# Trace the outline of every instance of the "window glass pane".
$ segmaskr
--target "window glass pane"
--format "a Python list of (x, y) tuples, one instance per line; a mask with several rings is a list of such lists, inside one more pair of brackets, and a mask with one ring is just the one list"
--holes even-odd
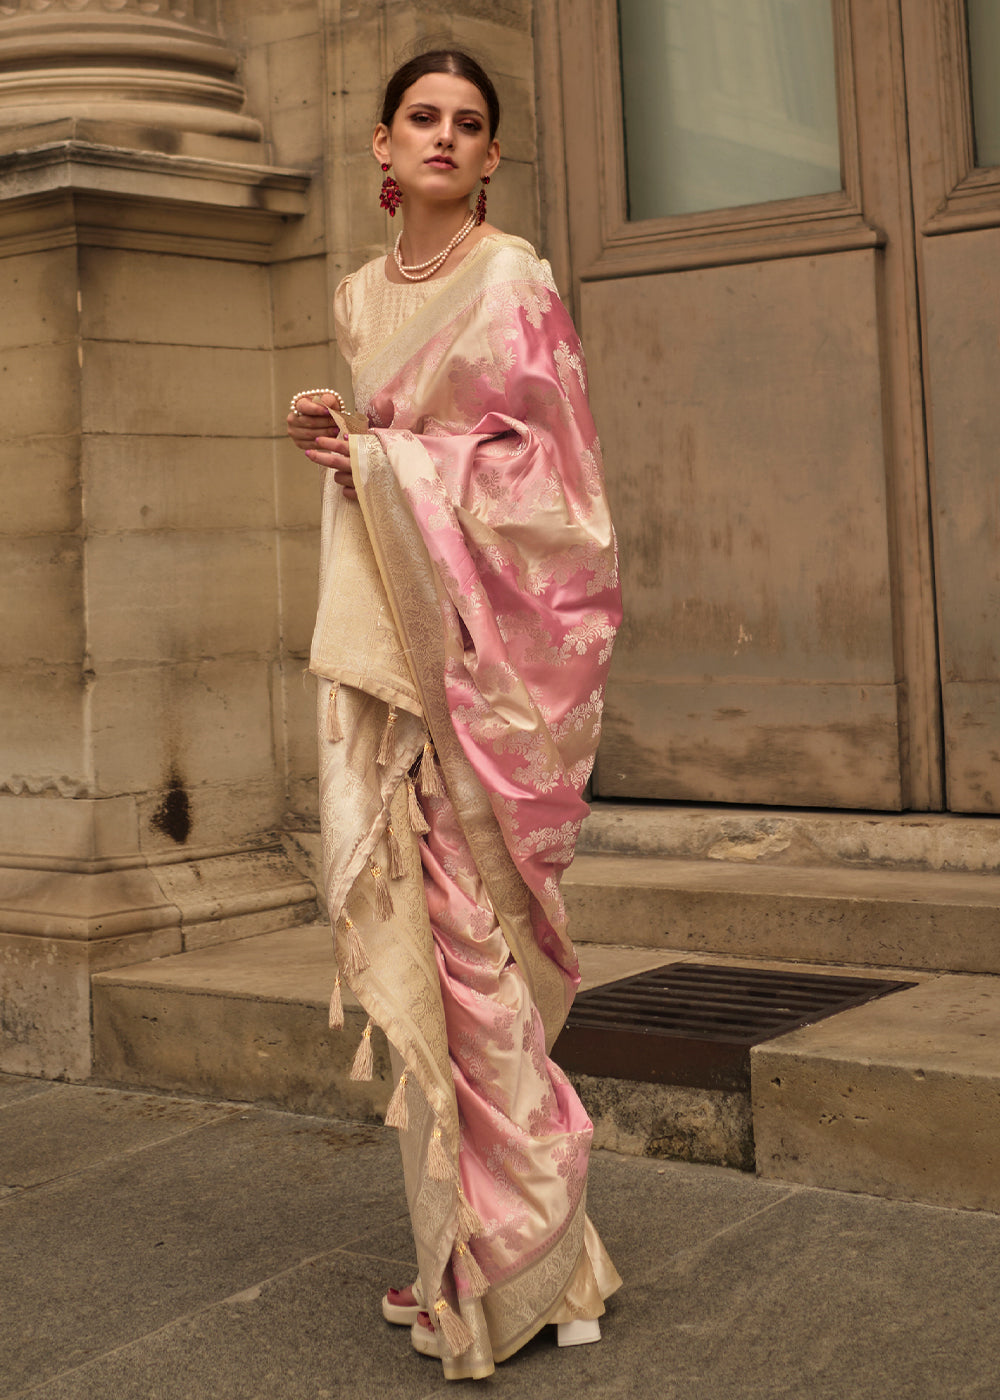
[(968, 0), (968, 22), (976, 159), (977, 166), (1000, 166), (1000, 4), (995, 0)]
[(619, 0), (629, 218), (637, 220), (841, 190), (832, 0)]

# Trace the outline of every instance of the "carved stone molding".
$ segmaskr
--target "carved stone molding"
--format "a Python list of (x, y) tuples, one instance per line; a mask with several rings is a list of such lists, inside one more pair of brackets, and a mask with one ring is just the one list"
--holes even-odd
[(158, 15), (214, 30), (217, 19), (217, 0), (112, 0), (4, 0), (0, 5), (0, 20), (21, 15), (36, 16), (59, 11), (76, 15), (82, 12), (135, 13), (147, 16)]
[(218, 33), (217, 0), (0, 0), (0, 127), (29, 126), (66, 117), (113, 120), (259, 141), (260, 124), (242, 113), (245, 93), (236, 76), (237, 60)]
[(44, 142), (0, 154), (0, 258), (62, 246), (109, 246), (239, 261), (267, 262), (282, 228), (305, 213), (309, 176), (297, 170), (99, 143), (87, 123), (67, 121), (46, 126)]
[(61, 12), (75, 15), (84, 12), (104, 11), (111, 14), (134, 13), (146, 16), (161, 16), (214, 30), (217, 20), (217, 0), (120, 0), (4, 0), (0, 5), (0, 20), (23, 15), (34, 17), (51, 12)]

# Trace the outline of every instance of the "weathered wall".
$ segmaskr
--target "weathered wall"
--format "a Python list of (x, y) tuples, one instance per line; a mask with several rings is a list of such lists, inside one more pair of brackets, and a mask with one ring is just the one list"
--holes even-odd
[(331, 294), (342, 275), (383, 250), (391, 227), (378, 205), (379, 170), (368, 148), (381, 85), (398, 60), (433, 42), (469, 46), (496, 75), (504, 107), (505, 170), (490, 186), (491, 217), (532, 239), (538, 226), (530, 4), (341, 4), (331, 0), (196, 0), (191, 4), (56, 0), (46, 12), (15, 4), (0, 14), (0, 356), (7, 410), (1, 432), (4, 651), (0, 661), (0, 1027), (0, 1066), (19, 1072), (84, 1076), (90, 1067), (90, 973), (308, 917), (314, 892), (283, 853), (278, 836), (290, 826), (307, 851), (317, 824), (312, 680), (304, 677), (315, 604), (319, 507), (318, 474), (283, 438), (287, 400), (296, 389), (349, 380), (333, 344)]

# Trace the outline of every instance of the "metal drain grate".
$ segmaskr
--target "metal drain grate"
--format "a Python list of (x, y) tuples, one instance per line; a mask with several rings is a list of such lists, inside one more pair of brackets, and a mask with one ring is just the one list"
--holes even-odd
[(715, 1089), (748, 1090), (751, 1046), (898, 990), (916, 985), (910, 982), (683, 962), (672, 964), (579, 993), (551, 1055), (564, 1070), (608, 1077)]

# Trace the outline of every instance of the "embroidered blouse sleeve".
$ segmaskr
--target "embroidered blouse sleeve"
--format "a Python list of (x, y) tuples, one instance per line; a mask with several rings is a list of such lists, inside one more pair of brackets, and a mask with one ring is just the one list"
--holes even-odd
[(354, 347), (351, 325), (353, 273), (343, 279), (337, 287), (334, 298), (335, 331), (338, 347), (349, 368), (353, 365)]

